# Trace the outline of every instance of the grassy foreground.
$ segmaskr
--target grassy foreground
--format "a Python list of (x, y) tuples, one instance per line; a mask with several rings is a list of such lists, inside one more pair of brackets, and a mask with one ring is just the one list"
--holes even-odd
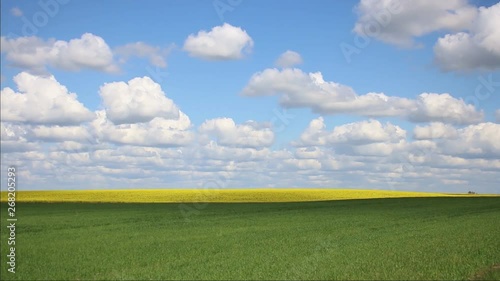
[[(436, 279), (455, 280), (475, 278), (480, 279), (500, 278), (496, 267), (500, 262), (500, 197), (445, 198), (404, 198), (291, 203), (261, 203), (209, 204), (201, 203), (167, 204), (19, 203), (17, 207), (17, 237), (18, 265), (16, 274), (7, 273), (4, 263), (7, 237), (5, 215), (2, 211), (1, 253), (2, 263), (0, 274), (2, 279), (47, 280), (131, 279), (135, 280), (156, 279), (278, 279), (283, 280), (344, 279), (416, 279), (425, 280)], [(7, 206), (3, 202), (0, 206), (4, 211)]]
[[(26, 202), (86, 202), (163, 203), (204, 202), (217, 202), (221, 203), (234, 202), (292, 202), (315, 201), (358, 199), (381, 198), (424, 197), (451, 197), (464, 196), (471, 197), (471, 195), (461, 194), (430, 193), (422, 192), (396, 191), (372, 190), (342, 189), (301, 189), (278, 188), (274, 189), (172, 189), (153, 189), (131, 190), (83, 190), (61, 191), (17, 191), (17, 201)], [(2, 192), (0, 198), (3, 203), (7, 200), (6, 192)], [(487, 195), (472, 195), (475, 196), (489, 196)]]

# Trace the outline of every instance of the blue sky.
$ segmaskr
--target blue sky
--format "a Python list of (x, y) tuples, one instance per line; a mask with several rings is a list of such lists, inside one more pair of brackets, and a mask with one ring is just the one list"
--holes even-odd
[[(2, 111), (7, 111), (17, 95), (26, 95), (12, 79), (22, 73), (42, 79), (52, 78), (78, 96), (77, 100), (90, 112), (106, 111), (108, 121), (114, 126), (141, 124), (154, 131), (149, 123), (154, 117), (173, 118), (146, 113), (128, 113), (130, 123), (120, 124), (110, 114), (116, 104), (111, 99), (121, 100), (119, 91), (105, 103), (99, 89), (105, 84), (147, 77), (189, 118), (189, 142), (165, 141), (154, 144), (121, 139), (106, 129), (96, 129), (91, 119), (83, 119), (70, 125), (53, 117), (49, 121), (17, 112), (2, 114), (2, 168), (8, 167), (10, 160), (26, 170), (27, 188), (63, 188), (66, 183), (59, 177), (55, 183), (47, 171), (53, 169), (80, 171), (79, 166), (69, 167), (50, 153), (62, 146), (80, 147), (84, 142), (86, 156), (80, 149), (62, 150), (65, 160), (75, 156), (92, 158), (93, 153), (106, 151), (127, 154), (132, 150), (155, 151), (159, 154), (185, 149), (190, 152), (171, 167), (161, 155), (158, 166), (149, 169), (131, 156), (121, 167), (119, 159), (88, 163), (81, 171), (91, 173), (91, 166), (99, 167), (94, 173), (113, 167), (117, 169), (90, 187), (75, 178), (71, 183), (72, 188), (136, 187), (145, 183), (163, 187), (199, 186), (218, 173), (227, 175), (227, 185), (238, 187), (299, 185), (332, 187), (341, 186), (447, 191), (464, 191), (476, 182), (473, 175), (459, 176), (465, 170), (491, 169), (476, 189), (498, 193), (495, 179), (499, 174), (499, 148), (491, 138), (499, 139), (499, 107), (500, 53), (494, 43), (500, 42), (495, 20), (500, 8), (496, 1), (451, 1), (447, 4), (422, 1), (414, 5), (407, 1), (392, 1), (396, 10), (383, 1), (207, 1), (86, 1), (70, 0), (24, 1), (6, 0), (1, 2), (2, 64)], [(41, 129), (54, 134), (53, 126), (63, 131), (78, 127), (106, 148), (88, 147), (84, 141), (62, 135), (55, 140), (40, 139)], [(326, 90), (312, 82), (303, 82), (319, 71), (329, 87), (335, 83), (352, 88), (360, 104), (341, 109), (339, 102), (351, 94), (334, 86)], [(355, 144), (358, 136), (344, 130), (365, 130), (363, 145), (390, 147), (389, 152), (374, 160)], [(221, 37), (212, 51), (203, 46), (190, 50), (187, 46), (188, 37), (199, 38), (192, 44), (201, 44), (203, 34), (213, 31), (220, 26)], [(104, 43), (93, 46), (73, 46), (64, 58), (54, 41), (69, 42), (85, 35)], [(326, 129), (313, 136), (323, 140), (314, 142), (305, 134), (312, 121), (322, 119)], [(389, 10), (390, 21), (375, 33), (367, 35), (362, 32)], [(287, 51), (292, 51), (301, 58), (299, 63), (277, 67), (276, 60)], [(360, 162), (373, 163), (360, 170), (351, 165), (329, 170), (326, 162), (333, 159), (340, 163)], [(219, 148), (228, 148), (227, 156), (210, 159), (206, 138)], [(413, 174), (405, 174), (389, 156), (396, 156), (411, 162)], [(427, 159), (416, 161), (412, 148), (431, 144)], [(407, 133), (393, 142), (387, 124), (397, 126)], [(269, 167), (265, 171), (248, 173), (246, 165), (259, 165), (264, 159)], [(301, 158), (296, 152), (301, 149), (321, 151), (322, 156)], [(388, 100), (371, 102), (363, 98), (367, 93), (382, 93)], [(230, 158), (242, 151), (266, 155), (253, 158)], [(435, 133), (414, 138), (417, 126)], [(165, 169), (172, 171), (187, 166), (192, 173), (162, 173)], [(276, 112), (285, 111), (292, 117), (283, 124)], [(481, 96), (474, 91), (488, 80), (493, 81), (493, 86), (481, 88)], [(314, 89), (332, 94), (330, 98), (315, 96)], [(373, 130), (383, 130), (387, 138), (377, 139)], [(289, 175), (297, 175), (296, 168), (302, 172), (299, 180), (290, 182)], [(450, 179), (437, 175), (455, 168)], [(466, 34), (472, 43), (457, 40), (459, 34)], [(283, 91), (278, 79), (295, 88)], [(267, 79), (267, 83), (252, 83), (254, 76)], [(344, 46), (356, 49), (355, 53), (346, 56)], [(137, 104), (146, 112), (152, 101)], [(265, 70), (276, 69), (277, 73), (265, 77)], [(202, 172), (213, 166), (219, 167), (211, 174)], [(129, 168), (138, 173), (130, 182)], [(436, 161), (442, 161), (447, 170), (435, 166)], [(42, 158), (53, 167), (41, 167)], [(230, 50), (234, 56), (220, 53), (222, 49)], [(36, 146), (25, 150), (20, 143)], [(5, 88), (11, 88), (16, 94), (6, 94)], [(373, 120), (367, 128), (358, 125)], [(420, 99), (422, 93), (436, 94)], [(156, 56), (157, 61), (149, 60), (147, 55)], [(229, 118), (235, 125), (226, 127)], [(426, 176), (416, 181), (419, 172)], [(465, 146), (447, 151), (461, 143)], [(407, 185), (392, 182), (396, 178)], [(30, 156), (38, 152), (40, 158)]]

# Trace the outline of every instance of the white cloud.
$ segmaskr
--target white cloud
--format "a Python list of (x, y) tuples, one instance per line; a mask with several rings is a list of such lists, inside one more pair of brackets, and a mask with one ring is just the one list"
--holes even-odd
[(39, 145), (35, 142), (28, 140), (28, 131), (24, 125), (13, 124), (6, 122), (1, 121), (1, 147), (2, 153), (22, 152), (27, 151), (31, 151), (39, 149)]
[(78, 124), (93, 119), (94, 114), (87, 109), (82, 103), (77, 100), (77, 95), (68, 91), (66, 87), (60, 84), (53, 76), (49, 77), (42, 77), (23, 72), (14, 77), (14, 81), (18, 87), (19, 93), (7, 87), (1, 90), (1, 101), (2, 121), (23, 122), (38, 124), (44, 124), (65, 125)]
[(63, 141), (56, 147), (56, 151), (74, 152), (85, 151), (88, 146), (80, 142), (70, 141)]
[(498, 123), (500, 123), (500, 109), (497, 109), (495, 112), (495, 116), (497, 124)]
[(159, 84), (155, 83), (151, 78), (147, 77), (131, 79), (128, 83), (120, 82), (106, 83), (101, 87), (99, 92), (101, 97), (107, 114), (107, 118), (116, 124), (148, 122), (157, 117), (169, 119), (175, 119), (179, 117), (179, 110), (172, 100), (166, 97)]
[(476, 7), (469, 4), (467, 0), (436, 1), (430, 0), (417, 1), (405, 0), (361, 0), (356, 9), (358, 13), (358, 19), (353, 30), (359, 35), (372, 37), (387, 43), (405, 47), (417, 46), (414, 39), (436, 31), (442, 31), (451, 32), (438, 39), (434, 46), (435, 62), (443, 71), (494, 70), (500, 68), (500, 31), (497, 27), (500, 23), (500, 4), (498, 3), (490, 7)]
[(134, 42), (136, 43), (131, 43), (118, 47), (114, 50), (116, 54), (122, 56), (124, 61), (128, 60), (130, 57), (134, 56), (142, 58), (148, 58), (151, 64), (155, 66), (163, 68), (167, 66), (166, 59), (165, 60), (166, 55), (171, 51), (171, 47), (167, 48), (162, 48), (154, 46), (149, 45), (143, 42)]
[(314, 119), (309, 123), (309, 125), (301, 135), (300, 138), (301, 143), (305, 145), (325, 145), (326, 143), (326, 134), (325, 130), (326, 126), (324, 123), (324, 121), (323, 117), (318, 117), (320, 118)]
[(370, 119), (372, 120), (350, 123), (335, 127), (333, 131), (327, 136), (327, 142), (332, 143), (365, 144), (379, 142), (395, 142), (406, 138), (406, 131), (399, 127), (388, 122), (384, 125), (377, 120)]
[(318, 147), (314, 146), (309, 146), (307, 147), (298, 147), (295, 152), (295, 157), (299, 159), (318, 159), (323, 157), (324, 156), (324, 152)]
[(162, 146), (166, 147), (175, 146), (182, 146), (190, 144), (193, 140), (194, 135), (190, 129), (192, 125), (188, 116), (180, 111), (177, 119), (167, 119), (159, 117), (154, 118), (148, 122), (116, 125), (108, 119), (106, 111), (97, 111), (97, 118), (92, 122), (91, 127), (93, 132), (101, 141), (119, 144), (142, 146)]
[(20, 17), (23, 16), (23, 11), (18, 7), (14, 7), (10, 10), (12, 12), (10, 13), (16, 17)]
[(246, 161), (261, 161), (269, 158), (273, 153), (269, 148), (265, 147), (245, 147), (229, 146), (222, 144), (219, 145), (216, 141), (209, 141), (208, 143), (200, 145), (201, 147), (196, 148), (196, 155), (201, 158), (204, 159), (231, 161), (239, 162), (240, 163)]
[(0, 44), (1, 52), (6, 54), (6, 60), (10, 62), (13, 66), (22, 68), (38, 74), (47, 72), (45, 66), (51, 62), (51, 55), (50, 53), (54, 44), (53, 40), (46, 42), (37, 37), (21, 37), (14, 39), (10, 39), (3, 36), (0, 39)]
[(269, 127), (263, 124), (260, 124), (254, 121), (248, 121), (242, 124), (237, 124), (230, 118), (219, 118), (215, 119), (207, 120), (199, 126), (198, 130), (200, 133), (201, 140), (207, 142), (212, 138), (216, 138), (218, 143), (225, 146), (246, 147), (264, 147), (272, 145), (274, 138), (274, 133)]
[[(257, 186), (284, 187), (353, 187), (454, 192), (467, 191), (458, 186), (443, 187), (442, 182), (461, 182), (474, 183), (475, 190), (481, 193), (498, 192), (497, 181), (500, 170), (499, 148), (495, 141), (498, 137), (498, 124), (484, 123), (457, 129), (457, 139), (436, 139), (405, 142), (404, 134), (397, 126), (372, 120), (339, 125), (331, 130), (326, 131), (320, 118), (314, 120), (312, 127), (323, 129), (324, 145), (308, 145), (296, 147), (293, 152), (286, 149), (278, 150), (265, 147), (243, 147), (222, 145), (212, 140), (204, 144), (185, 139), (188, 145), (170, 143), (183, 137), (170, 138), (174, 134), (189, 134), (191, 125), (186, 116), (176, 120), (158, 120), (147, 123), (115, 126), (105, 118), (105, 112), (98, 112), (99, 117), (90, 126), (101, 144), (87, 144), (74, 141), (66, 141), (54, 143), (44, 142), (42, 150), (40, 145), (24, 142), (32, 147), (24, 151), (20, 139), (26, 138), (28, 129), (10, 123), (5, 131), (2, 123), (2, 157), (7, 155), (9, 162), (30, 173), (24, 180), (25, 187), (43, 188), (104, 187), (108, 188), (147, 184), (151, 187), (253, 187)], [(4, 143), (19, 140), (19, 145), (4, 153)], [(85, 182), (85, 186), (75, 185), (74, 181)], [(113, 142), (106, 147), (103, 142)], [(163, 122), (171, 122), (166, 127)]]
[(68, 41), (51, 39), (46, 40), (34, 36), (28, 37), (8, 38), (4, 36), (1, 37), (1, 52), (6, 54), (6, 59), (12, 66), (20, 68), (35, 74), (48, 74), (47, 68), (50, 67), (71, 71), (78, 71), (84, 69), (89, 69), (111, 73), (117, 73), (121, 70), (115, 61), (115, 57), (119, 59), (120, 63), (125, 63), (132, 57), (147, 58), (152, 65), (163, 68), (167, 66), (166, 57), (173, 47), (162, 48), (142, 42), (131, 43), (111, 49), (102, 37), (89, 33), (85, 33), (80, 38), (72, 39)]
[(466, 0), (455, 0), (445, 1), (423, 0), (418, 1), (404, 0), (361, 0), (356, 9), (358, 14), (358, 18), (353, 31), (362, 36), (369, 36), (385, 42), (405, 47), (415, 46), (414, 37), (419, 37), (435, 31), (444, 30), (458, 31), (467, 28), (475, 17), (477, 13), (477, 9), (469, 4)]
[(382, 156), (386, 157), (391, 155), (393, 152), (398, 150), (403, 146), (405, 145), (404, 140), (400, 140), (402, 141), (398, 143), (388, 143), (382, 142), (365, 144), (352, 147), (352, 150), (355, 155), (372, 156)]
[(301, 134), (299, 145), (313, 146), (324, 145), (344, 144), (355, 145), (362, 145), (381, 142), (397, 142), (406, 139), (406, 131), (401, 128), (390, 123), (389, 122), (384, 125), (377, 120), (370, 120), (351, 123), (346, 124), (335, 127), (332, 131), (326, 131), (324, 121), (322, 117), (312, 120), (306, 130)]
[(274, 69), (267, 69), (261, 72), (255, 73), (241, 93), (246, 96), (258, 96), (281, 95), (280, 104), (286, 107), (309, 107), (315, 112), (328, 114), (349, 113), (354, 113), (358, 112), (370, 116), (391, 116), (401, 114), (405, 111), (405, 107), (411, 103), (409, 100), (402, 98), (394, 98), (388, 97), (383, 94), (372, 93), (362, 96), (358, 96), (352, 88), (335, 82), (324, 82), (321, 72), (311, 73), (305, 73), (301, 70), (296, 68), (292, 69), (287, 68), (282, 70)]
[(446, 93), (442, 94), (430, 93), (423, 93), (418, 96), (415, 103), (415, 108), (409, 112), (409, 120), (417, 122), (427, 122), (432, 121), (445, 122), (457, 124), (472, 124), (481, 122), (483, 120), (484, 116), (483, 112), (478, 112), (472, 104), (467, 104), (461, 99), (457, 99)]
[(453, 139), (443, 141), (440, 145), (443, 152), (450, 155), (455, 155), (467, 157), (478, 157), (499, 159), (500, 155), (500, 131), (500, 124), (493, 123), (487, 122), (489, 123), (482, 123), (475, 125), (471, 125), (457, 130), (458, 133), (458, 137)]
[(10, 140), (8, 141), (14, 140), (18, 141), (22, 140), (26, 140), (27, 131), (25, 127), (20, 125), (8, 123), (2, 121), (1, 124), (1, 140)]
[(261, 96), (280, 95), (280, 105), (287, 107), (306, 107), (319, 114), (354, 114), (369, 117), (392, 116), (398, 116), (412, 121), (419, 122), (439, 121), (460, 124), (472, 124), (482, 121), (483, 113), (475, 110), (474, 106), (465, 104), (463, 100), (454, 98), (448, 94), (423, 93), (414, 100), (405, 98), (388, 96), (383, 93), (370, 93), (363, 95), (356, 94), (352, 88), (338, 83), (324, 81), (321, 72), (311, 73), (305, 73), (299, 69), (287, 69), (282, 70), (274, 69), (268, 69), (254, 74), (242, 92), (243, 96)]
[(469, 28), (469, 32), (461, 32), (453, 34), (448, 34), (443, 37), (439, 38), (434, 48), (436, 62), (444, 71), (455, 71), (479, 69), (486, 70), (492, 70), (500, 68), (500, 29), (497, 27), (500, 26), (500, 2), (488, 8), (484, 7), (479, 7), (477, 16)]
[(301, 64), (303, 62), (302, 58), (298, 52), (287, 50), (287, 51), (280, 55), (280, 56), (275, 63), (275, 65), (279, 67), (286, 68), (293, 67), (293, 66)]
[(437, 122), (433, 122), (427, 126), (419, 126), (417, 125), (414, 129), (413, 137), (418, 140), (431, 139), (445, 139), (454, 138), (458, 137), (458, 133), (456, 129), (452, 126), (448, 124), (445, 124)]
[[(192, 125), (188, 116), (180, 111), (171, 99), (166, 98), (159, 85), (147, 77), (141, 78), (135, 78), (126, 83), (111, 83), (103, 85), (100, 92), (103, 99), (104, 110), (93, 113), (87, 110), (82, 104), (77, 101), (75, 94), (70, 93), (52, 77), (45, 77), (35, 76), (24, 72), (17, 75), (14, 79), (23, 94), (16, 93), (9, 88), (2, 89), (2, 121), (27, 123), (22, 128), (22, 135), (24, 139), (8, 137), (18, 135), (21, 129), (9, 123), (2, 123), (2, 145), (9, 151), (22, 151), (34, 146), (29, 141), (50, 143), (58, 141), (57, 148), (67, 151), (73, 149), (77, 150), (107, 143), (123, 145), (148, 146), (163, 146), (163, 147), (188, 145), (193, 142), (194, 133), (191, 129)], [(20, 143), (16, 148), (15, 142)]]
[(47, 141), (53, 141), (58, 142), (58, 141), (89, 142), (94, 142), (94, 138), (89, 132), (86, 127), (80, 126), (36, 126), (29, 131), (35, 139)]
[(245, 53), (250, 52), (253, 46), (253, 40), (247, 33), (247, 32), (239, 27), (235, 27), (229, 24), (225, 23), (221, 26), (213, 27), (211, 31), (208, 32), (203, 30), (198, 32), (198, 34), (193, 34), (189, 35), (184, 44), (183, 48), (191, 56), (209, 60), (232, 60), (244, 58)]
[(318, 160), (314, 159), (287, 159), (283, 161), (285, 164), (301, 170), (317, 170), (321, 169), (322, 165), (321, 164)]
[(79, 38), (68, 41), (50, 39), (46, 41), (37, 37), (22, 37), (11, 39), (1, 36), (1, 49), (2, 53), (6, 53), (6, 59), (14, 66), (22, 68), (34, 73), (47, 73), (46, 67), (49, 66), (71, 71), (77, 71), (83, 69), (92, 69), (107, 72), (117, 72), (119, 69), (115, 64), (113, 60), (113, 54), (111, 50), (104, 40), (100, 37), (89, 33), (85, 33)]

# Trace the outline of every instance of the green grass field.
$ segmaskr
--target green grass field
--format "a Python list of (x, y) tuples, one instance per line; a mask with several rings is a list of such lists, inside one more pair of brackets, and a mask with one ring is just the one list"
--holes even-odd
[(6, 204), (2, 203), (1, 250), (2, 265), (1, 278), (25, 280), (46, 279), (50, 280), (127, 279), (287, 279), (427, 279), (499, 279), (500, 250), (500, 198), (402, 198), (293, 203), (174, 204), (70, 203), (17, 203), (17, 274), (6, 272), (5, 260), (7, 253)]

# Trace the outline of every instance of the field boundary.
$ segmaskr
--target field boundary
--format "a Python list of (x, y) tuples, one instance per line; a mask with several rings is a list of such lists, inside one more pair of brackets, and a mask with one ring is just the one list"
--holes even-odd
[[(17, 202), (52, 203), (62, 203), (66, 202), (79, 203), (191, 203), (254, 203), (309, 202), (341, 200), (349, 200), (395, 198), (417, 198), (424, 197), (428, 198), (445, 197), (473, 198), (478, 197), (499, 197), (500, 195), (456, 194), (403, 191), (369, 190), (345, 189), (221, 189), (216, 190), (206, 189), (148, 189), (140, 190), (136, 189), (126, 190), (68, 190), (46, 191), (17, 191)], [(7, 202), (7, 192), (1, 191), (0, 196), (0, 202)]]

